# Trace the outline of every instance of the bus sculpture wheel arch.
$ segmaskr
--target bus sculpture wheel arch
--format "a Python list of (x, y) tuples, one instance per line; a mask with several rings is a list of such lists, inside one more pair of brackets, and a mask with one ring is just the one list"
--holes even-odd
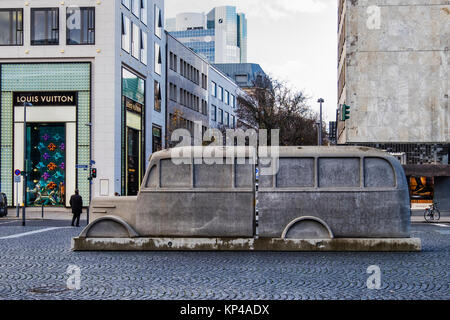
[(334, 237), (333, 233), (328, 225), (322, 219), (310, 216), (305, 216), (296, 219), (289, 223), (283, 232), (281, 238), (284, 239), (333, 239)]
[[(257, 150), (252, 147), (215, 147), (184, 147), (165, 150), (152, 154), (138, 195), (131, 197), (100, 197), (92, 200), (90, 208), (93, 220), (72, 243), (72, 250), (96, 251), (101, 250), (118, 251), (197, 250), (286, 251), (421, 251), (421, 240), (410, 236), (410, 203), (408, 186), (403, 168), (396, 158), (385, 152), (365, 147), (272, 147)], [(299, 212), (307, 212), (308, 216), (299, 216)], [(255, 176), (258, 165), (259, 177)]]

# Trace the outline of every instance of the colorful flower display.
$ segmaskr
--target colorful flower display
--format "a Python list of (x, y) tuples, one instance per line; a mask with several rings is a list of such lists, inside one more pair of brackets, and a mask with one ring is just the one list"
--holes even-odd
[(48, 146), (48, 149), (53, 152), (54, 151), (56, 150), (56, 145), (54, 143), (50, 143)]
[(51, 190), (55, 189), (57, 187), (56, 183), (52, 182), (51, 182), (47, 184), (47, 188)]
[(65, 171), (66, 167), (65, 158), (65, 151), (67, 147), (65, 144), (65, 125), (43, 124), (45, 125), (37, 125), (27, 128), (29, 131), (27, 143), (31, 148), (32, 152), (27, 151), (27, 157), (31, 160), (32, 171), (27, 182), (28, 191), (27, 198), (27, 204), (31, 206), (51, 205), (54, 206), (64, 205), (66, 196), (65, 193), (65, 182), (66, 176)]
[(47, 167), (50, 171), (54, 171), (58, 166), (54, 163), (52, 162), (48, 164)]

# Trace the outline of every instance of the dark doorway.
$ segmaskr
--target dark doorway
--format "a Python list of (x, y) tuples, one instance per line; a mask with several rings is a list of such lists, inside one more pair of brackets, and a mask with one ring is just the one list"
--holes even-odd
[(127, 195), (132, 196), (137, 195), (139, 190), (139, 171), (140, 166), (139, 162), (140, 136), (140, 131), (127, 127)]

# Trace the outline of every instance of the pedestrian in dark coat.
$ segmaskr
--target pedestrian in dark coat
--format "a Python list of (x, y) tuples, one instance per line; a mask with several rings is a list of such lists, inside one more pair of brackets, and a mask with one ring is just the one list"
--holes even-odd
[(70, 202), (69, 202), (72, 209), (73, 216), (71, 225), (74, 226), (75, 221), (76, 219), (76, 226), (79, 227), (80, 216), (82, 212), (82, 208), (83, 204), (82, 198), (79, 194), (79, 190), (75, 190), (75, 194), (71, 196)]

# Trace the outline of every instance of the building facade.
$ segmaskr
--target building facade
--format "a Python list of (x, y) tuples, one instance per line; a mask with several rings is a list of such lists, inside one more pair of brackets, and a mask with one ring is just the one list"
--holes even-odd
[(203, 141), (203, 136), (208, 128), (234, 128), (236, 123), (236, 117), (235, 113), (239, 88), (235, 83), (201, 56), (190, 49), (167, 32), (167, 125), (166, 140), (170, 146), (176, 145), (179, 140), (172, 139), (172, 133), (177, 129), (186, 129), (193, 144), (201, 145)]
[[(53, 0), (27, 1), (11, 0), (0, 2), (0, 98), (1, 122), (0, 191), (6, 193), (9, 199), (32, 206), (66, 206), (74, 190), (79, 189), (86, 206), (92, 196), (136, 195), (150, 154), (164, 146), (163, 135), (165, 128), (165, 34), (163, 30), (164, 0), (106, 1), (77, 0), (63, 2)], [(14, 169), (23, 170), (28, 170), (26, 200), (22, 195), (23, 182), (14, 184)], [(97, 177), (90, 186), (88, 168), (91, 163), (97, 168)]]
[(207, 62), (195, 53), (169, 34), (167, 34), (167, 89), (168, 87), (167, 96), (167, 141), (172, 141), (171, 137), (174, 130), (179, 129), (186, 129), (189, 133), (189, 138), (194, 136), (196, 132), (198, 141), (191, 141), (194, 143), (201, 143), (202, 132), (204, 132), (209, 125), (208, 120), (208, 70), (209, 66)]
[[(338, 144), (356, 144), (379, 148), (401, 155), (410, 181), (412, 198), (431, 201), (434, 194), (442, 194), (441, 189), (447, 188), (447, 197), (438, 199), (446, 209), (450, 211), (450, 203), (448, 190), (449, 180), (449, 145), (450, 141), (449, 128), (450, 119), (449, 104), (449, 69), (450, 55), (448, 49), (450, 42), (450, 7), (448, 1), (431, 0), (411, 3), (399, 0), (385, 1), (380, 0), (358, 1), (338, 0), (339, 7), (338, 48), (338, 93), (337, 138)], [(349, 106), (350, 115), (345, 116), (345, 106)]]
[(262, 80), (263, 78), (267, 76), (266, 74), (259, 64), (249, 63), (231, 63), (227, 64), (215, 64), (214, 66), (220, 70), (224, 73), (230, 78), (234, 80), (241, 88), (246, 89), (250, 89), (254, 87), (257, 82)]
[(247, 62), (247, 20), (244, 13), (237, 13), (236, 7), (232, 6), (215, 7), (208, 14), (200, 13), (180, 13), (174, 18), (167, 20), (167, 30), (176, 38), (188, 47), (201, 55), (211, 63), (243, 63)]
[(236, 114), (238, 96), (245, 94), (238, 86), (238, 85), (217, 68), (211, 65), (210, 64), (209, 73), (210, 84), (209, 93), (209, 127), (214, 128), (234, 129), (237, 123)]

